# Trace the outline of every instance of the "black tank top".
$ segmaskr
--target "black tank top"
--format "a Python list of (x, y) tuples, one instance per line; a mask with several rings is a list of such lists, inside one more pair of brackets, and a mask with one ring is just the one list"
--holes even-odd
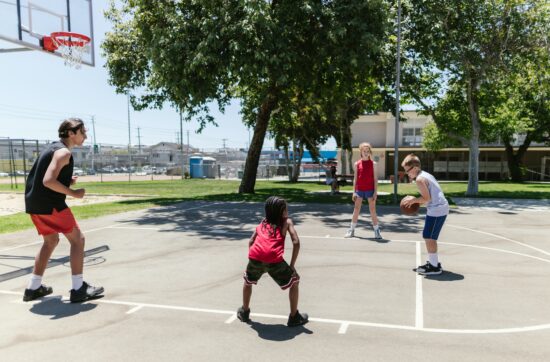
[[(43, 181), (46, 172), (52, 160), (54, 152), (58, 150), (67, 147), (61, 142), (57, 141), (50, 144), (40, 155), (38, 159), (34, 164), (27, 178), (25, 193), (25, 199), (26, 213), (33, 214), (52, 214), (55, 208), (58, 212), (68, 207), (65, 201), (66, 195), (55, 191), (44, 186)], [(66, 186), (70, 187), (73, 171), (74, 162), (71, 154), (69, 164), (62, 168), (57, 179), (61, 183)]]

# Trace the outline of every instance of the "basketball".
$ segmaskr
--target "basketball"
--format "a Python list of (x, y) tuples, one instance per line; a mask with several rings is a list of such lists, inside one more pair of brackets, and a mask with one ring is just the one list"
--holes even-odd
[(418, 203), (412, 204), (412, 205), (408, 207), (404, 205), (404, 202), (411, 199), (413, 199), (416, 197), (412, 196), (409, 195), (404, 197), (401, 201), (400, 205), (401, 213), (407, 215), (412, 215), (417, 214), (418, 210), (419, 210), (420, 204)]

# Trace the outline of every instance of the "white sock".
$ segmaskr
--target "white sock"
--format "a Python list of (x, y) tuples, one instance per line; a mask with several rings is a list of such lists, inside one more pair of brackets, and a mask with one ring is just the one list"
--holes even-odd
[(350, 225), (350, 229), (353, 230), (356, 228), (357, 224), (358, 223), (351, 222)]
[(438, 254), (436, 253), (428, 253), (428, 259), (431, 265), (437, 267), (439, 263), (438, 256)]
[(42, 282), (42, 276), (34, 274), (32, 274), (30, 279), (28, 285), (27, 289), (35, 290), (37, 289), (41, 286)]
[(77, 290), (83, 285), (83, 274), (80, 274), (76, 275), (72, 275), (72, 289)]
[(373, 227), (375, 231), (379, 230), (379, 225), (377, 224), (378, 225), (374, 225)]

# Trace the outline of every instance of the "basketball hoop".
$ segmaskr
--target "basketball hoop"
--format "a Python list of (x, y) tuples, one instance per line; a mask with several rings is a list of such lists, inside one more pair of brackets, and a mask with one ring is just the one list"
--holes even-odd
[(81, 67), (83, 55), (90, 52), (90, 46), (91, 38), (83, 34), (68, 32), (54, 32), (47, 36), (43, 36), (43, 48), (48, 51), (52, 52), (59, 51), (64, 60), (66, 65), (79, 69)]

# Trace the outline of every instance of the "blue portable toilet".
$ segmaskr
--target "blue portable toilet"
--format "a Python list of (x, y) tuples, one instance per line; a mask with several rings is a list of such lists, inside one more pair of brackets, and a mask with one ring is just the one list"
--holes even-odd
[(193, 178), (203, 178), (203, 170), (202, 163), (203, 157), (201, 156), (191, 156), (189, 159), (190, 173), (190, 177)]

